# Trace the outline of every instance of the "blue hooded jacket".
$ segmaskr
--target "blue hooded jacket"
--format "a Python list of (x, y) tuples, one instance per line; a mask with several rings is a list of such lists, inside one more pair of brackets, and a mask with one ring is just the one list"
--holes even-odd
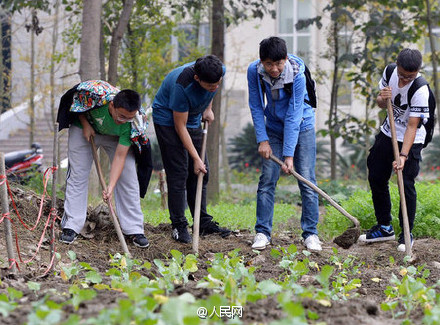
[(288, 57), (291, 64), (295, 66), (293, 79), (292, 94), (287, 93), (283, 88), (279, 89), (279, 95), (277, 100), (272, 98), (271, 86), (266, 80), (262, 80), (265, 84), (265, 94), (268, 102), (265, 106), (263, 90), (260, 81), (260, 77), (258, 69), (261, 60), (256, 60), (249, 65), (247, 73), (249, 96), (249, 103), (256, 135), (257, 143), (269, 140), (267, 130), (283, 137), (283, 157), (293, 157), (297, 143), (299, 132), (305, 131), (315, 127), (315, 116), (314, 109), (308, 104), (303, 101), (308, 98), (306, 87), (305, 66), (303, 60), (296, 56), (289, 54)]

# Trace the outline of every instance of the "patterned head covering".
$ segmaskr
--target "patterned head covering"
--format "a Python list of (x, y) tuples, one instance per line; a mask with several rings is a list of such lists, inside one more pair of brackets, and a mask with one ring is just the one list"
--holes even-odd
[[(103, 106), (112, 101), (115, 96), (120, 90), (106, 82), (101, 80), (89, 80), (80, 83), (77, 87), (74, 95), (72, 104), (70, 108), (70, 112), (78, 113), (82, 113), (94, 108)], [(146, 132), (148, 124), (144, 119), (145, 111), (142, 107), (137, 113), (131, 124), (131, 133), (130, 137), (133, 144), (136, 145), (140, 153), (142, 145), (144, 145), (149, 141)]]
[(70, 111), (72, 112), (81, 113), (86, 111), (95, 107), (103, 106), (107, 104), (112, 101), (115, 96), (120, 90), (106, 82), (101, 80), (91, 80), (82, 82), (78, 85), (76, 94), (74, 94), (73, 101)]

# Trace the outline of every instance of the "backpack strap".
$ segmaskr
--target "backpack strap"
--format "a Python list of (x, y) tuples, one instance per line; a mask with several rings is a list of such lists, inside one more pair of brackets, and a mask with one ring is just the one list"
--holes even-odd
[(305, 99), (304, 101), (309, 105), (314, 108), (318, 107), (317, 106), (316, 85), (316, 81), (312, 78), (311, 73), (307, 65), (305, 65), (305, 69), (306, 87), (307, 92), (309, 99)]
[(263, 92), (263, 96), (266, 90), (266, 87), (264, 81), (263, 82), (263, 77), (262, 75), (258, 73), (258, 70), (257, 73), (259, 77), (260, 84)]
[(424, 77), (422, 76), (418, 76), (413, 82), (411, 86), (408, 91), (408, 105), (410, 105), (412, 98), (415, 92), (420, 88), (425, 85), (428, 85), (428, 83)]
[(263, 80), (263, 76), (262, 75), (258, 73), (258, 72), (257, 70), (257, 74), (259, 78), (260, 85), (261, 85), (263, 100), (263, 104), (265, 107), (266, 103), (265, 101), (266, 95), (266, 86)]
[(395, 69), (397, 65), (396, 63), (393, 63), (389, 64), (386, 68), (386, 73), (385, 71), (386, 79), (385, 81), (388, 83), (386, 84), (388, 84), (392, 74)]
[[(418, 76), (413, 82), (411, 86), (408, 91), (407, 96), (408, 106), (411, 106), (411, 101), (414, 94), (419, 88), (425, 85), (428, 85), (428, 83), (425, 78), (422, 77), (424, 76)], [(421, 119), (418, 125), (418, 129), (419, 128), (423, 125), (423, 119)]]

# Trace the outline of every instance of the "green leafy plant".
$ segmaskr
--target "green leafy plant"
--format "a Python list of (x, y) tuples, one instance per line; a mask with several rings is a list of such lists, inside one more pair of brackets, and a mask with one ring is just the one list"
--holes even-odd
[[(429, 304), (430, 306), (435, 300), (436, 296), (435, 287), (430, 287), (426, 286), (426, 279), (429, 277), (430, 271), (426, 269), (425, 270), (423, 265), (418, 267), (410, 266), (406, 268), (402, 266), (400, 273), (401, 278), (393, 273), (390, 282), (391, 285), (386, 288), (385, 293), (387, 296), (387, 301), (381, 304), (382, 310), (392, 312), (394, 318), (404, 316), (405, 318), (404, 324), (410, 324), (409, 315), (419, 306), (425, 307)], [(399, 305), (403, 307), (402, 311), (396, 310)]]
[(272, 250), (271, 255), (274, 256), (282, 256), (281, 260), (279, 263), (280, 267), (288, 272), (287, 277), (286, 275), (285, 281), (292, 282), (297, 282), (302, 275), (308, 274), (310, 270), (309, 266), (311, 262), (307, 258), (303, 260), (296, 259), (299, 253), (297, 249), (296, 245), (292, 244), (287, 247), (288, 248), (281, 247), (277, 250)]
[(40, 300), (32, 303), (32, 311), (29, 315), (27, 324), (31, 325), (46, 324), (50, 325), (53, 324), (60, 324), (63, 314), (62, 309), (63, 304), (56, 303), (56, 302), (50, 299), (48, 295), (47, 295)]
[(92, 299), (96, 297), (97, 294), (95, 290), (91, 289), (82, 289), (77, 285), (72, 285), (69, 289), (69, 293), (72, 295), (71, 302), (75, 309), (76, 310), (78, 310), (79, 305), (84, 301), (92, 300)]
[(262, 284), (258, 284), (255, 278), (254, 273), (256, 269), (254, 266), (246, 267), (241, 256), (239, 256), (239, 248), (230, 252), (225, 256), (221, 253), (216, 253), (213, 261), (208, 263), (211, 265), (208, 269), (208, 275), (203, 280), (198, 282), (197, 288), (207, 288), (212, 289), (216, 292), (222, 292), (232, 305), (243, 305), (248, 301), (254, 302), (264, 297), (270, 292), (276, 292), (279, 288), (275, 282), (267, 282)]
[(14, 300), (20, 299), (23, 295), (23, 293), (11, 287), (10, 286), (7, 290), (8, 294), (4, 293), (0, 294), (0, 312), (3, 316), (4, 317), (8, 317), (9, 313), (13, 311), (17, 306), (18, 305), (16, 301)]
[(184, 255), (180, 252), (176, 250), (170, 250), (172, 257), (166, 264), (164, 261), (157, 259), (154, 260), (154, 264), (155, 264), (161, 277), (156, 277), (158, 282), (168, 291), (172, 291), (175, 285), (187, 284), (189, 274), (198, 271), (197, 260), (196, 256), (192, 254)]

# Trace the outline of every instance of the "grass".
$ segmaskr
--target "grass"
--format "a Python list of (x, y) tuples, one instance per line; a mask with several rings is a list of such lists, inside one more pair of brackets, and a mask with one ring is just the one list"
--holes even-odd
[[(256, 192), (249, 193), (230, 190), (221, 192), (219, 203), (215, 205), (208, 205), (207, 210), (221, 226), (228, 227), (235, 230), (253, 230), (256, 222)], [(359, 219), (362, 228), (366, 230), (376, 223), (370, 190), (367, 190), (366, 182), (320, 180), (317, 185), (328, 194), (352, 215)], [(440, 179), (432, 181), (418, 181), (415, 186), (418, 194), (415, 226), (413, 231), (414, 237), (431, 237), (440, 239), (440, 212), (438, 201), (440, 194)], [(301, 210), (297, 205), (301, 199), (298, 191), (288, 191), (277, 188), (274, 211), (273, 232), (289, 230), (301, 233), (299, 226), (295, 226), (295, 229), (285, 229), (287, 225), (299, 225)], [(146, 197), (141, 200), (141, 206), (147, 223), (156, 226), (162, 223), (170, 223), (168, 208), (162, 209), (160, 194), (155, 192), (155, 185), (159, 181), (154, 173)], [(323, 221), (317, 226), (321, 237), (328, 240), (340, 234), (351, 226), (351, 222), (321, 198), (321, 204), (327, 206)], [(398, 217), (399, 205), (399, 194), (394, 175), (390, 182), (390, 191), (392, 202), (392, 224), (396, 232), (401, 233)], [(41, 174), (37, 174), (25, 187), (41, 193), (43, 188), (43, 178)], [(102, 202), (100, 197), (93, 197), (89, 196), (89, 204), (96, 205)], [(291, 177), (285, 177), (282, 181), (289, 181), (289, 185), (296, 184), (296, 180)], [(185, 213), (187, 220), (192, 224), (192, 218), (187, 208)], [(58, 188), (58, 198), (63, 196), (62, 190)], [(51, 185), (49, 180), (48, 191), (50, 197)], [(252, 181), (257, 182), (256, 177)]]
[[(221, 226), (228, 227), (235, 230), (253, 230), (256, 222), (256, 204), (255, 199), (252, 201), (245, 200), (243, 204), (233, 202), (233, 200), (229, 200), (222, 201), (218, 204), (214, 205), (208, 205), (207, 211)], [(152, 194), (141, 200), (142, 210), (144, 214), (146, 222), (155, 226), (161, 223), (170, 223), (169, 214), (168, 209), (162, 209), (160, 205), (161, 201), (159, 194)], [(300, 210), (295, 206), (285, 203), (277, 203), (274, 208), (273, 231), (279, 231), (284, 230), (286, 224), (292, 217), (300, 220)], [(191, 225), (192, 219), (189, 209), (186, 209), (185, 214)]]
[[(440, 239), (440, 211), (438, 201), (440, 194), (440, 181), (425, 181), (416, 183), (417, 199), (417, 204), (416, 217), (414, 225), (413, 234), (416, 238), (425, 237), (431, 237)], [(362, 228), (367, 229), (376, 224), (372, 200), (370, 191), (358, 189), (351, 197), (340, 202), (345, 209), (359, 220)], [(333, 207), (329, 207), (323, 223), (319, 225), (320, 232), (329, 237), (335, 236), (343, 231), (352, 224)], [(392, 204), (392, 208), (391, 212), (392, 218), (392, 224), (396, 233), (401, 233), (398, 216), (400, 203), (399, 191), (395, 182), (390, 182), (390, 193)]]
[[(256, 193), (239, 193), (230, 191), (221, 193), (220, 203), (213, 205), (208, 205), (207, 210), (220, 225), (236, 230), (246, 230), (253, 231), (256, 220)], [(416, 188), (418, 195), (416, 219), (413, 233), (415, 237), (431, 237), (440, 239), (440, 211), (437, 200), (440, 196), (440, 181), (424, 181), (416, 183)], [(362, 228), (366, 230), (376, 223), (371, 194), (362, 184), (351, 188), (342, 182), (335, 182), (321, 187), (345, 209), (359, 220)], [(300, 200), (298, 193), (277, 193), (274, 210), (273, 229), (274, 233), (288, 230), (300, 233), (299, 222), (301, 215), (301, 208), (295, 204)], [(322, 201), (326, 208), (324, 219), (318, 226), (320, 236), (324, 239), (329, 240), (343, 232), (352, 225), (351, 221), (326, 202)], [(146, 222), (155, 226), (161, 223), (170, 223), (168, 209), (160, 208), (160, 196), (149, 191), (145, 199), (141, 200)], [(397, 186), (391, 180), (390, 185), (390, 191), (392, 202), (392, 224), (397, 234), (401, 231), (398, 218), (399, 204), (399, 194)], [(192, 224), (192, 218), (187, 208), (186, 213), (187, 220)]]

